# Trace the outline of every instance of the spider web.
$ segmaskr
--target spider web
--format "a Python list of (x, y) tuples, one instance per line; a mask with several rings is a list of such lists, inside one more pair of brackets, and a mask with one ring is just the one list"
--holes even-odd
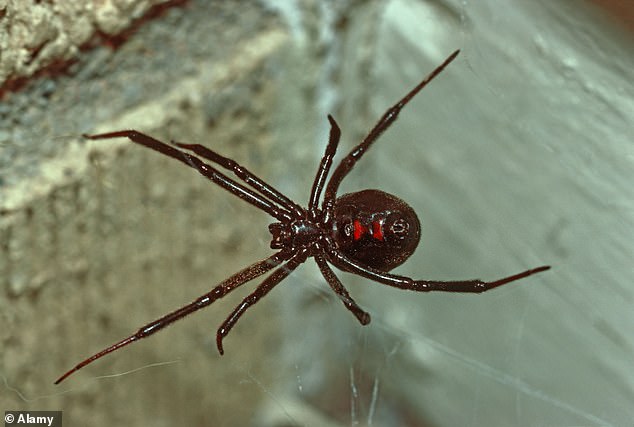
[[(633, 415), (629, 402), (634, 398), (631, 341), (620, 332), (623, 318), (633, 319), (624, 302), (633, 296), (617, 284), (631, 275), (629, 261), (611, 245), (626, 248), (611, 226), (633, 237), (632, 209), (620, 202), (622, 195), (614, 194), (615, 217), (599, 219), (601, 210), (578, 191), (583, 186), (602, 194), (607, 181), (620, 190), (632, 170), (607, 151), (600, 154), (617, 168), (603, 178), (579, 173), (597, 136), (604, 131), (615, 141), (610, 149), (625, 149), (625, 139), (606, 128), (590, 130), (596, 137), (575, 148), (562, 148), (572, 136), (564, 136), (561, 121), (574, 125), (596, 114), (577, 103), (581, 96), (592, 106), (604, 95), (597, 87), (582, 96), (574, 83), (561, 85), (561, 73), (582, 85), (599, 77), (621, 82), (618, 72), (608, 78), (613, 63), (595, 64), (596, 59), (557, 29), (593, 19), (599, 11), (559, 9), (548, 4), (514, 5), (499, 9), (496, 2), (413, 3), (394, 1), (381, 12), (376, 59), (373, 64), (375, 84), (365, 129), (393, 102), (458, 46), (463, 50), (459, 59), (409, 106), (392, 130), (388, 131), (345, 181), (343, 191), (377, 187), (410, 201), (421, 216), (423, 236), (419, 250), (397, 272), (415, 277), (446, 279), (479, 277), (488, 280), (544, 263), (552, 263), (555, 270), (481, 296), (455, 295), (416, 295), (384, 287), (350, 275), (338, 273), (356, 300), (374, 316), (371, 325), (361, 329), (335, 299), (316, 289), (324, 286), (319, 275), (294, 277), (314, 289), (320, 300), (316, 323), (321, 331), (301, 331), (298, 347), (309, 350), (290, 357), (297, 369), (297, 385), (282, 417), (297, 425), (504, 425), (627, 425)], [(593, 35), (609, 44), (623, 36), (609, 27), (595, 26)], [(615, 116), (601, 116), (617, 129), (631, 134), (632, 128)], [(335, 353), (326, 363), (305, 356), (322, 352)], [(348, 84), (346, 101), (359, 105), (354, 86)], [(355, 129), (351, 130), (344, 127), (344, 141), (354, 144)], [(338, 121), (350, 124), (362, 110), (356, 110)], [(616, 96), (618, 108), (631, 108), (631, 102)], [(562, 106), (577, 105), (569, 115), (561, 114)], [(599, 245), (589, 249), (586, 238)], [(571, 182), (583, 180), (580, 188)]]

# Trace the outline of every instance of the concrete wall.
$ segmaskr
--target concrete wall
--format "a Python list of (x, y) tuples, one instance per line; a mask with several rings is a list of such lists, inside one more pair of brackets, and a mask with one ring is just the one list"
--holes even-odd
[[(239, 386), (253, 377), (266, 382), (280, 371), (276, 354), (280, 317), (274, 300), (259, 305), (244, 328), (237, 329), (225, 343), (228, 357), (220, 358), (214, 344), (215, 330), (246, 292), (226, 300), (217, 310), (207, 311), (163, 332), (153, 344), (139, 343), (117, 357), (106, 358), (58, 386), (52, 384), (56, 377), (84, 358), (134, 332), (139, 327), (207, 292), (230, 274), (268, 255), (268, 217), (218, 188), (184, 166), (122, 140), (91, 142), (82, 141), (80, 133), (129, 128), (140, 129), (166, 141), (171, 139), (206, 144), (274, 182), (285, 170), (300, 171), (309, 153), (286, 146), (294, 139), (278, 140), (275, 130), (283, 122), (292, 131), (294, 122), (305, 115), (305, 100), (293, 94), (299, 87), (284, 88), (294, 73), (285, 73), (283, 64), (292, 43), (281, 19), (257, 3), (191, 1), (142, 19), (142, 24), (115, 45), (108, 39), (80, 55), (62, 74), (34, 79), (18, 91), (6, 93), (3, 101), (0, 196), (1, 371), (4, 382), (0, 396), (0, 409), (63, 409), (65, 425), (201, 425), (247, 425), (264, 395), (256, 384)], [(282, 151), (293, 161), (291, 169), (278, 153)], [(295, 114), (289, 118), (278, 113), (290, 108)], [(303, 121), (303, 131), (311, 134), (311, 124)], [(284, 108), (281, 93), (292, 98)], [(119, 380), (134, 377), (129, 386)]]

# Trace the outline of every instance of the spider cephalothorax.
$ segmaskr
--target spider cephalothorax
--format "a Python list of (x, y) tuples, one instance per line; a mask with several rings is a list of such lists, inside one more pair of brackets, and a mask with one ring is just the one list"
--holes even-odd
[(269, 225), (269, 230), (272, 235), (272, 239), (270, 245), (271, 249), (294, 248), (310, 247), (320, 240), (323, 234), (323, 229), (318, 222), (308, 219), (296, 219), (288, 223), (278, 222)]
[[(273, 270), (269, 276), (233, 310), (218, 329), (216, 339), (219, 352), (223, 354), (222, 341), (240, 317), (309, 257), (313, 257), (327, 283), (339, 297), (347, 309), (364, 325), (370, 323), (370, 315), (358, 306), (328, 264), (389, 286), (420, 292), (435, 291), (479, 293), (548, 269), (550, 266), (543, 266), (490, 282), (484, 282), (478, 279), (457, 281), (416, 280), (388, 272), (405, 261), (414, 251), (420, 239), (420, 224), (414, 210), (399, 198), (378, 190), (365, 190), (336, 197), (339, 185), (356, 163), (376, 140), (397, 118), (402, 108), (459, 54), (457, 50), (398, 102), (387, 110), (363, 140), (341, 161), (327, 180), (340, 137), (340, 128), (329, 114), (330, 134), (325, 153), (321, 160), (311, 191), (307, 208), (303, 208), (235, 162), (201, 145), (175, 143), (169, 145), (135, 130), (125, 130), (96, 135), (84, 135), (91, 139), (103, 139), (123, 137), (173, 158), (194, 169), (214, 183), (278, 220), (268, 227), (272, 236), (271, 247), (278, 252), (237, 272), (194, 301), (140, 328), (137, 332), (84, 360), (59, 378), (58, 383), (88, 364), (122, 347), (153, 334), (175, 321), (212, 303), (242, 285)], [(230, 178), (200, 158), (206, 159), (233, 173), (241, 182)]]

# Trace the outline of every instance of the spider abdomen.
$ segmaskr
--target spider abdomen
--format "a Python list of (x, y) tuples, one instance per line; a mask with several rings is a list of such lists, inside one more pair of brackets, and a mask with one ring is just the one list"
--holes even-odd
[(389, 271), (402, 263), (413, 254), (420, 240), (420, 223), (413, 209), (406, 203), (397, 197), (379, 190), (365, 190), (358, 192), (345, 194), (335, 200), (335, 220), (333, 228), (333, 236), (341, 251), (347, 256), (368, 266), (384, 271)]

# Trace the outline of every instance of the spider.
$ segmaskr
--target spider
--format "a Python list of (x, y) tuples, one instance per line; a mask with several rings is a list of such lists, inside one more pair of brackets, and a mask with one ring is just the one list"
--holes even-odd
[[(314, 258), (325, 280), (347, 308), (363, 326), (371, 322), (370, 314), (357, 305), (328, 263), (340, 269), (392, 287), (420, 292), (438, 291), (480, 293), (549, 269), (551, 266), (542, 266), (487, 283), (481, 280), (443, 281), (418, 280), (388, 273), (412, 255), (420, 240), (420, 224), (414, 209), (395, 196), (376, 189), (369, 189), (336, 197), (339, 185), (379, 136), (394, 123), (403, 107), (450, 63), (458, 56), (458, 49), (399, 101), (387, 110), (363, 140), (338, 165), (328, 180), (327, 179), (339, 141), (341, 130), (332, 115), (327, 116), (330, 126), (329, 139), (310, 192), (307, 209), (302, 207), (234, 161), (200, 145), (173, 142), (169, 145), (135, 130), (126, 130), (83, 136), (90, 139), (105, 139), (123, 137), (177, 160), (195, 169), (209, 180), (250, 204), (267, 213), (278, 221), (268, 226), (272, 237), (270, 248), (279, 250), (269, 257), (253, 264), (234, 274), (194, 301), (140, 328), (137, 332), (84, 360), (60, 377), (54, 384), (59, 383), (78, 370), (98, 359), (125, 346), (155, 333), (176, 321), (211, 304), (242, 285), (274, 270), (269, 276), (232, 311), (217, 330), (216, 342), (219, 353), (224, 354), (222, 341), (243, 314), (310, 257)], [(203, 162), (202, 157), (233, 173), (242, 183), (230, 178), (211, 165)], [(321, 193), (325, 192), (320, 206)]]

